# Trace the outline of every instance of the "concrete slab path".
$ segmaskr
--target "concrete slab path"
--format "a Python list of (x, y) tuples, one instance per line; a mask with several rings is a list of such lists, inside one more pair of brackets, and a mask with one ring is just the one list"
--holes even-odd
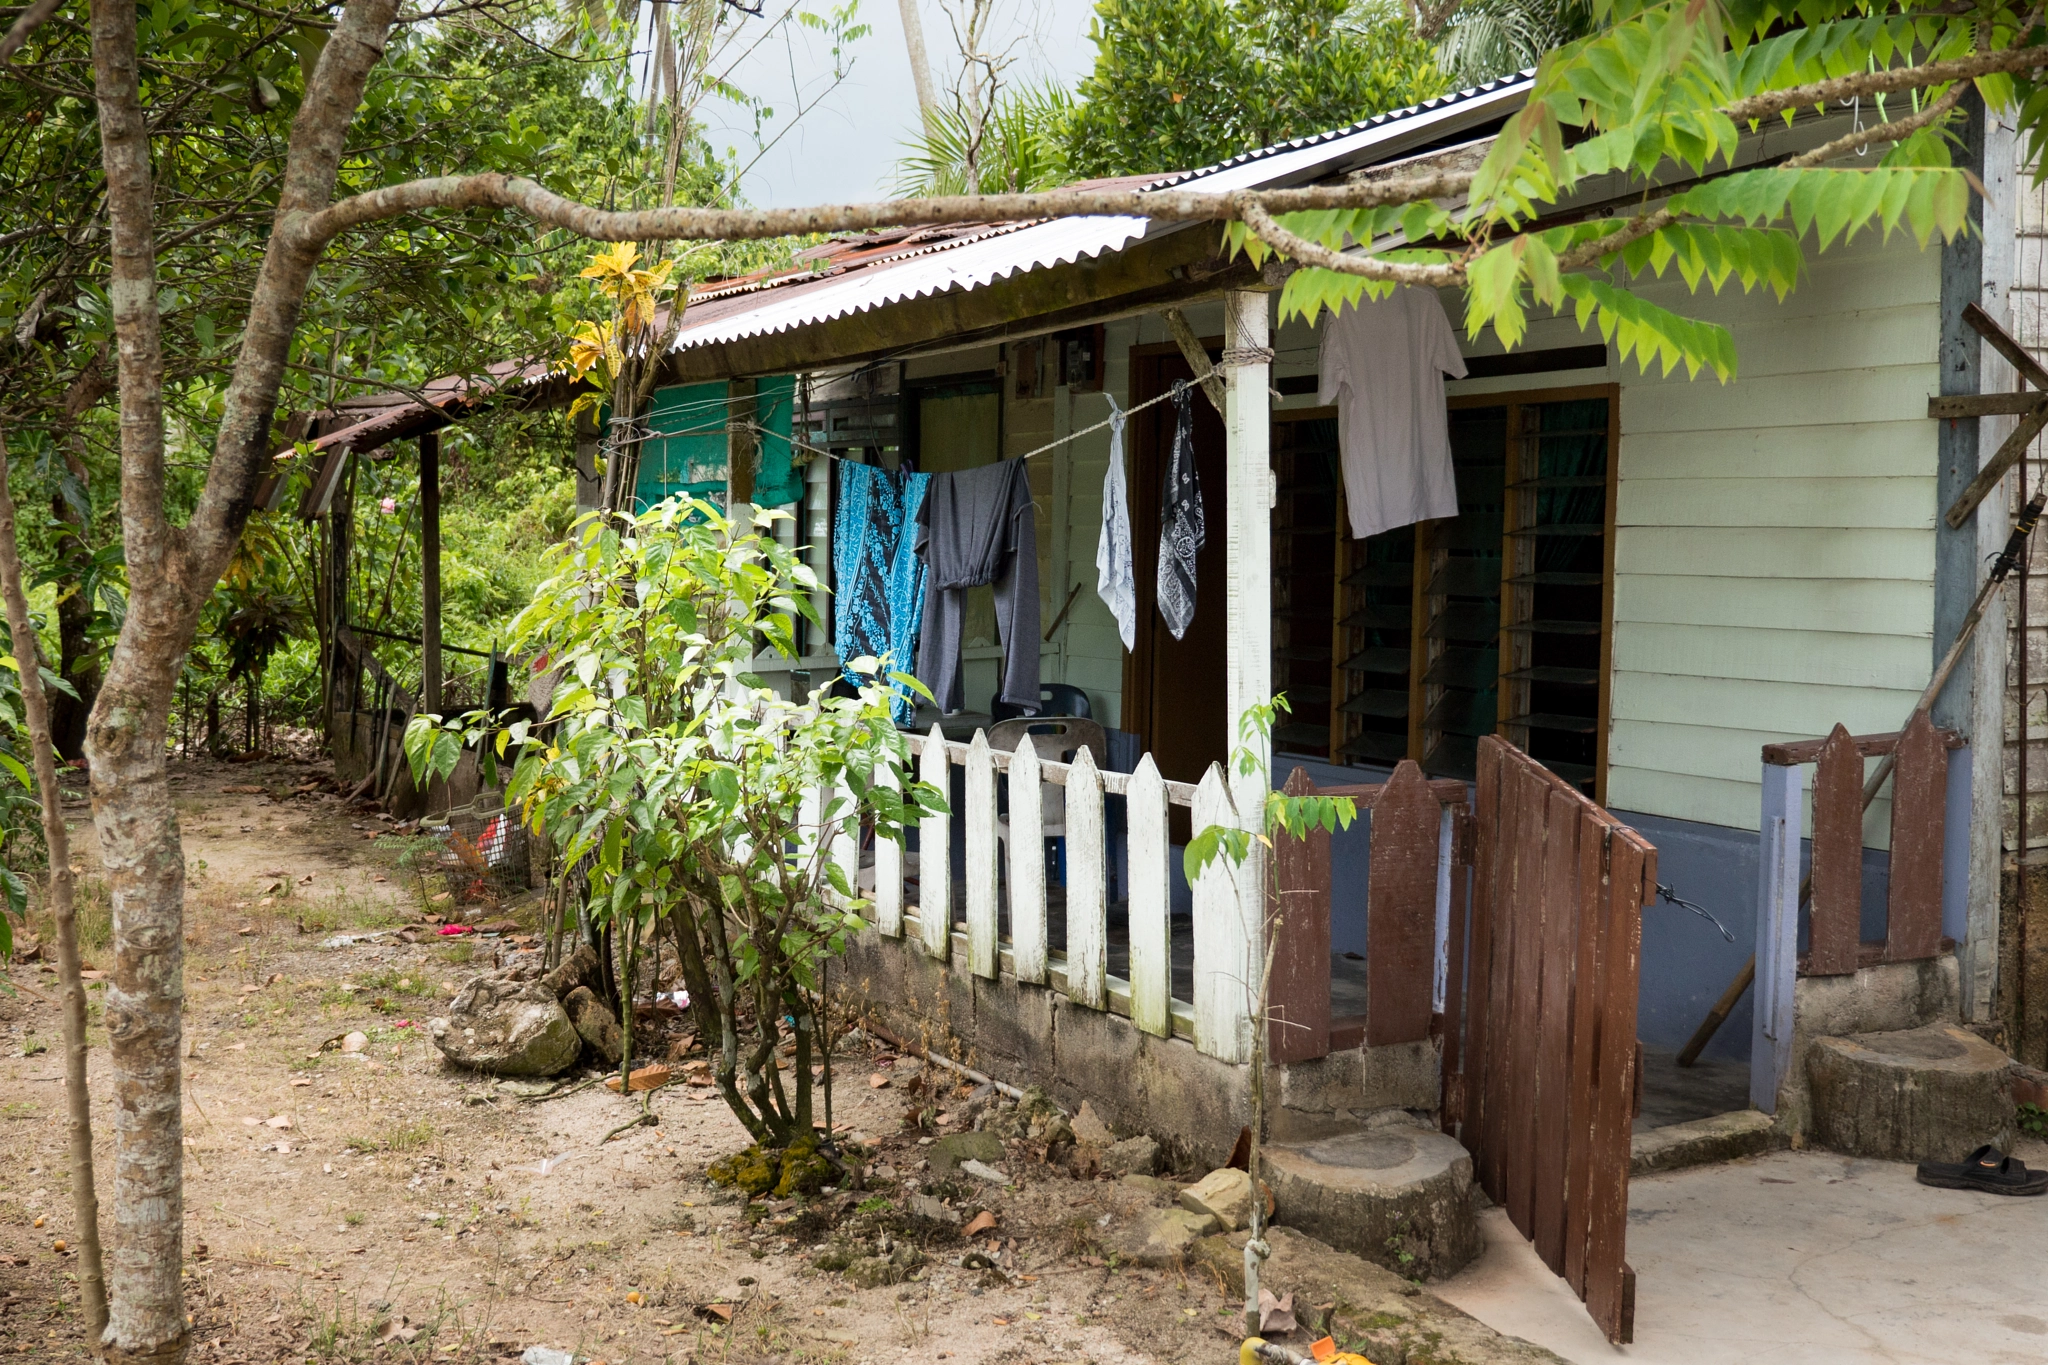
[[(2048, 1198), (2009, 1198), (1921, 1187), (1909, 1165), (1812, 1152), (1781, 1152), (1748, 1160), (1632, 1180), (1627, 1257), (1637, 1273), (1636, 1342), (1611, 1348), (1564, 1283), (1551, 1274), (1498, 1208), (1481, 1215), (1487, 1250), (1468, 1270), (1432, 1290), (1497, 1330), (1535, 1342), (1580, 1365), (1607, 1365), (1620, 1360), (1668, 1365), (1875, 1365), (2034, 1364), (2048, 1358), (2048, 1281), (2037, 1253), (2048, 1234)], [(2028, 1141), (2017, 1154), (2032, 1166), (2048, 1166), (2048, 1146)]]

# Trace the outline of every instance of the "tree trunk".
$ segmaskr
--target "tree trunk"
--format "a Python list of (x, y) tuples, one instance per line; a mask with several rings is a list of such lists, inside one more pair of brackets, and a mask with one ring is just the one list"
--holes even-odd
[(62, 1001), (70, 1178), (79, 1255), (77, 1278), (88, 1341), (97, 1341), (108, 1319), (99, 1230), (87, 1072), (86, 1010), (74, 915), (74, 883), (52, 739), (50, 710), (40, 674), (39, 652), (24, 591), (16, 535), (16, 511), (8, 485), (8, 460), (0, 444), (0, 591), (19, 669), (21, 693), (30, 737), (49, 861), (47, 904), (55, 924)]

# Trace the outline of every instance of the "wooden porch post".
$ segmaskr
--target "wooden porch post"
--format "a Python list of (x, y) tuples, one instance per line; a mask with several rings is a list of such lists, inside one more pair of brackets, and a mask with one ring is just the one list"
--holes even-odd
[(439, 442), (437, 431), (419, 436), (419, 498), (422, 520), (422, 710), (437, 715), (441, 709), (442, 673), (441, 640), (441, 592)]
[(1272, 693), (1270, 517), (1276, 494), (1270, 460), (1269, 378), (1271, 366), (1267, 293), (1235, 290), (1226, 295), (1223, 360), (1226, 365), (1227, 601), (1228, 640), (1226, 664), (1227, 750), (1236, 747), (1238, 721), (1248, 707), (1267, 701)]

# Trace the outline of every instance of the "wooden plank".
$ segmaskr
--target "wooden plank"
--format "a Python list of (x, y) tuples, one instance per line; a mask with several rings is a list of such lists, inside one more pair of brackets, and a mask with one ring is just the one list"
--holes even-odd
[[(1236, 884), (1226, 861), (1219, 856), (1201, 872), (1192, 887), (1193, 995), (1197, 1049), (1225, 1061), (1237, 1061), (1239, 1020), (1246, 1015), (1247, 983), (1240, 973), (1242, 959), (1237, 930)], [(1235, 825), (1221, 766), (1212, 763), (1198, 785), (1191, 811), (1191, 829), (1196, 835), (1212, 826)]]
[(2044, 367), (1981, 306), (1973, 302), (1963, 309), (1963, 320), (2000, 354), (2036, 390), (2048, 390), (2048, 369)]
[(1548, 791), (1542, 896), (1543, 922), (1539, 964), (1540, 1004), (1533, 1026), (1537, 1036), (1536, 1131), (1533, 1150), (1532, 1242), (1543, 1261), (1555, 1273), (1565, 1273), (1565, 1202), (1569, 1176), (1572, 1061), (1572, 1001), (1578, 922), (1580, 857), (1578, 847), (1584, 803), (1569, 793), (1555, 789)]
[(1511, 1026), (1504, 1040), (1509, 1069), (1504, 1125), (1506, 1209), (1514, 1225), (1527, 1237), (1533, 1233), (1538, 1047), (1538, 1031), (1533, 1025), (1539, 1015), (1542, 938), (1542, 875), (1545, 850), (1548, 784), (1518, 752), (1509, 773), (1517, 804), (1508, 916), (1513, 936), (1505, 1014)]
[(1074, 1003), (1097, 1010), (1107, 1009), (1107, 905), (1106, 846), (1103, 796), (1092, 753), (1085, 747), (1078, 752), (1065, 789), (1067, 995)]
[(1367, 1046), (1415, 1042), (1428, 1037), (1431, 1008), (1439, 838), (1442, 821), (1439, 805), (1414, 760), (1402, 760), (1372, 810), (1367, 913)]
[(1856, 970), (1856, 950), (1860, 935), (1863, 758), (1845, 727), (1836, 725), (1818, 757), (1813, 800), (1812, 905), (1809, 960), (1811, 973), (1818, 975), (1849, 974)]
[[(951, 812), (928, 813), (920, 822), (919, 855), (919, 921), (924, 950), (929, 956), (944, 963), (950, 960), (952, 912)], [(944, 800), (950, 804), (951, 780), (948, 750), (939, 725), (935, 721), (919, 756), (919, 780), (936, 789)]]
[(1461, 805), (1451, 808), (1453, 818), (1449, 918), (1446, 949), (1440, 1114), (1443, 1131), (1456, 1137), (1462, 1130), (1468, 1114), (1467, 1041), (1468, 1036), (1467, 983), (1473, 925), (1473, 867), (1478, 825), (1471, 811)]
[[(1729, 627), (1680, 626), (1639, 623), (1616, 635), (1615, 670), (1805, 684), (1826, 687), (1887, 688), (1916, 694), (1927, 683), (1929, 644), (1925, 637)], [(1727, 553), (1738, 556), (1742, 547), (1729, 546)]]
[[(896, 838), (876, 836), (874, 861), (875, 881), (873, 897), (876, 924), (883, 937), (900, 938), (904, 935), (904, 850), (900, 832)], [(902, 789), (902, 776), (892, 760), (881, 765), (875, 772), (876, 786), (900, 793)]]
[(1472, 905), (1471, 960), (1467, 998), (1466, 1118), (1459, 1138), (1475, 1155), (1475, 1173), (1481, 1185), (1497, 1204), (1502, 1202), (1498, 1135), (1502, 1097), (1498, 1091), (1498, 1003), (1502, 980), (1500, 961), (1507, 940), (1498, 927), (1502, 895), (1506, 745), (1495, 736), (1484, 736), (1478, 743), (1476, 780), (1477, 868)]
[[(1926, 395), (1937, 386), (1938, 367), (1928, 362), (1832, 369), (1745, 378), (1731, 390), (1718, 385), (1708, 388), (1681, 380), (1670, 384), (1634, 382), (1624, 386), (1624, 440), (1643, 434), (1776, 427), (1786, 429), (1794, 441), (1799, 428), (1827, 423), (1851, 413), (1868, 421), (1911, 422), (1924, 428)], [(1814, 401), (1815, 382), (1827, 385), (1828, 402)], [(1691, 298), (1682, 307), (1697, 304)]]
[(1636, 623), (1816, 630), (1836, 633), (1931, 636), (1933, 616), (1933, 595), (1931, 582), (1900, 579), (1734, 579), (1718, 575), (1630, 574), (1616, 582), (1615, 620), (1625, 624)]
[(1823, 528), (1639, 526), (1624, 522), (1617, 529), (1616, 574), (1665, 574), (1738, 578), (1892, 579), (1926, 582), (1933, 578), (1933, 530), (1893, 528)]
[(1501, 928), (1507, 935), (1499, 1001), (1502, 1028), (1498, 1049), (1506, 1068), (1501, 1080), (1501, 1124), (1497, 1138), (1501, 1154), (1501, 1206), (1522, 1237), (1530, 1235), (1530, 1149), (1536, 1140), (1536, 1007), (1536, 938), (1542, 924), (1542, 820), (1544, 816), (1544, 788), (1528, 770), (1528, 762), (1517, 750), (1502, 767), (1503, 813), (1511, 812), (1511, 822), (1503, 826), (1507, 840), (1506, 886), (1501, 901)]
[[(1864, 473), (1871, 477), (1925, 476), (1927, 432), (1923, 423), (1900, 421), (1840, 421), (1802, 427), (1796, 441), (1787, 442), (1782, 431), (1766, 428), (1691, 431), (1659, 434), (1628, 431), (1628, 482), (1695, 477), (1704, 469), (1726, 478), (1826, 477)], [(1625, 392), (1624, 415), (1634, 415), (1633, 385)]]
[(1656, 479), (1638, 486), (1632, 478), (1626, 483), (1616, 512), (1621, 524), (1635, 528), (1652, 527), (1836, 529), (1881, 528), (1927, 531), (1933, 527), (1936, 479), (1931, 471), (1885, 477), (1781, 475), (1757, 478), (1704, 477)]
[(820, 790), (814, 786), (806, 786), (799, 797), (796, 829), (792, 840), (793, 854), (799, 867), (803, 869), (807, 878), (810, 874), (821, 836), (820, 825), (823, 800)]
[[(1863, 758), (1877, 758), (1893, 753), (1903, 737), (1917, 727), (1926, 730), (1925, 742), (1931, 752), (1942, 751), (1944, 771), (1946, 751), (1961, 748), (1965, 742), (1959, 732), (1943, 727), (1934, 727), (1925, 713), (1917, 713), (1907, 732), (1894, 731), (1849, 736), (1857, 752)], [(1816, 762), (1833, 739), (1832, 730), (1827, 738), (1763, 745), (1761, 750), (1763, 763), (1779, 766), (1787, 766)], [(1838, 723), (1836, 729), (1847, 728)]]
[(1634, 1086), (1642, 908), (1655, 888), (1656, 853), (1628, 830), (1611, 829), (1604, 832), (1608, 850), (1605, 907), (1606, 956), (1600, 1012), (1600, 1055), (1596, 1086), (1586, 1298), (1588, 1310), (1614, 1344), (1624, 1344), (1632, 1334), (1632, 1297), (1625, 1258), (1632, 1098)]
[(1890, 961), (1912, 961), (1937, 956), (1942, 938), (1942, 895), (1948, 752), (1926, 712), (1917, 710), (1897, 746), (1897, 763), (1892, 780), (1890, 883), (1885, 957)]
[[(1269, 1057), (1278, 1064), (1308, 1060), (1328, 1054), (1331, 1011), (1331, 875), (1329, 831), (1318, 829), (1299, 839), (1279, 830), (1275, 835), (1270, 901), (1273, 922), (1269, 934), (1272, 956), (1268, 979)], [(1313, 793), (1316, 787), (1302, 767), (1294, 766), (1283, 788), (1284, 795), (1299, 797)]]
[(1131, 778), (1126, 796), (1129, 898), (1128, 921), (1130, 969), (1131, 1019), (1140, 1030), (1162, 1037), (1172, 1036), (1169, 920), (1170, 904), (1169, 851), (1166, 790), (1150, 753), (1143, 754)]
[(1564, 1195), (1564, 1278), (1583, 1301), (1585, 1296), (1591, 1213), (1592, 1165), (1596, 1134), (1594, 1111), (1600, 1040), (1599, 1028), (1607, 951), (1604, 878), (1608, 835), (1599, 822), (1582, 818), (1578, 823), (1578, 869), (1576, 885), (1576, 917), (1570, 1025), (1567, 1136)]
[(966, 755), (963, 805), (965, 906), (969, 969), (976, 975), (993, 980), (998, 974), (998, 874), (995, 829), (997, 810), (994, 768), (985, 731), (976, 730)]
[(843, 779), (828, 789), (827, 796), (831, 813), (828, 855), (851, 891), (857, 895), (860, 857), (859, 821), (855, 813), (857, 806), (850, 787)]
[[(1624, 387), (1624, 439), (1640, 434), (1782, 428), (1793, 441), (1801, 428), (1833, 422), (1850, 413), (1868, 421), (1912, 423), (1925, 430), (1925, 397), (1938, 386), (1938, 367), (1931, 363), (1901, 363), (1744, 378), (1732, 393), (1717, 385), (1710, 390), (1693, 383), (1657, 384), (1630, 383)], [(1828, 402), (1813, 401), (1816, 382), (1828, 386)]]
[(2048, 400), (2048, 395), (2031, 389), (2017, 392), (1941, 395), (1928, 397), (1927, 416), (1934, 419), (1952, 420), (2004, 415), (2029, 414)]
[[(1910, 689), (1871, 689), (1679, 676), (1631, 671), (1615, 674), (1615, 724), (1673, 725), (1746, 731), (1763, 724), (1780, 731), (1759, 742), (1789, 742), (1806, 736), (1823, 735), (1838, 721), (1848, 725), (1852, 732), (1881, 732), (1892, 728), (1898, 715), (1910, 711), (1917, 693)], [(1705, 580), (1697, 580), (1701, 591), (1713, 590)]]
[(1008, 861), (1009, 918), (1015, 976), (1020, 983), (1044, 984), (1047, 978), (1046, 864), (1043, 827), (1043, 789), (1035, 746), (1028, 734), (1020, 737), (1007, 774), (1009, 804)]

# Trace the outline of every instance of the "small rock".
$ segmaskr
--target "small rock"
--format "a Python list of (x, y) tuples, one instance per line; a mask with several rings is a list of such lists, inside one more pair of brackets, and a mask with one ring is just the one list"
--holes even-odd
[(368, 1039), (365, 1033), (358, 1031), (353, 1031), (343, 1036), (339, 1045), (339, 1050), (344, 1053), (360, 1053), (368, 1046)]
[(926, 1194), (912, 1194), (907, 1202), (908, 1211), (913, 1216), (937, 1223), (956, 1225), (960, 1222), (960, 1215), (937, 1198)]
[(1116, 1143), (1117, 1139), (1109, 1127), (1095, 1112), (1089, 1102), (1084, 1100), (1078, 1112), (1070, 1122), (1076, 1144), (1104, 1152)]
[(1113, 1175), (1139, 1174), (1144, 1175), (1155, 1175), (1159, 1166), (1160, 1150), (1157, 1142), (1148, 1136), (1138, 1136), (1113, 1144), (1104, 1152), (1101, 1164), (1103, 1170)]
[(1252, 1212), (1252, 1185), (1248, 1173), (1232, 1167), (1213, 1171), (1196, 1184), (1179, 1192), (1179, 1206), (1192, 1212), (1214, 1215), (1226, 1231), (1236, 1231), (1249, 1226)]
[(1212, 1215), (1195, 1213), (1179, 1208), (1145, 1210), (1112, 1238), (1112, 1245), (1121, 1257), (1141, 1266), (1158, 1267), (1176, 1265), (1186, 1257), (1197, 1240), (1218, 1230), (1220, 1225)]
[(930, 1146), (929, 1157), (932, 1173), (940, 1177), (950, 1176), (960, 1170), (963, 1162), (973, 1160), (984, 1163), (992, 1163), (1004, 1159), (1006, 1152), (1001, 1138), (992, 1132), (983, 1131), (949, 1135), (939, 1139)]
[(961, 1162), (959, 1168), (961, 1172), (990, 1183), (1007, 1185), (1010, 1179), (1003, 1171), (985, 1164), (981, 1161), (969, 1158)]

